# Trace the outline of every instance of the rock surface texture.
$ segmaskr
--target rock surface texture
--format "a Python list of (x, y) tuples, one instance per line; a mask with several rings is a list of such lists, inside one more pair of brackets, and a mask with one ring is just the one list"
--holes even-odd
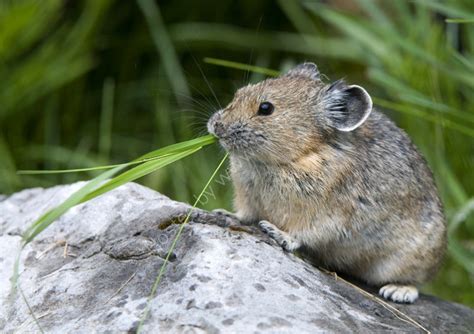
[[(201, 211), (184, 229), (165, 274), (150, 304), (150, 311), (143, 328), (143, 333), (236, 333), (401, 332), (425, 332), (415, 324), (402, 320), (389, 309), (343, 281), (321, 271), (294, 255), (285, 253), (264, 235), (252, 228), (221, 227), (211, 223), (217, 219), (215, 215)], [(21, 290), (43, 330), (48, 333), (123, 333), (135, 331), (146, 306), (151, 289), (179, 226), (171, 223), (173, 218), (186, 213), (190, 206), (172, 200), (150, 189), (131, 183), (72, 209), (37, 237), (22, 253), (20, 282)], [(23, 230), (46, 210), (57, 205), (81, 185), (81, 183), (47, 189), (28, 189), (0, 200), (0, 333), (32, 333), (40, 331), (20, 293), (9, 303), (10, 279)], [(423, 295), (414, 305), (391, 304), (431, 332), (474, 332), (474, 311), (466, 307)]]

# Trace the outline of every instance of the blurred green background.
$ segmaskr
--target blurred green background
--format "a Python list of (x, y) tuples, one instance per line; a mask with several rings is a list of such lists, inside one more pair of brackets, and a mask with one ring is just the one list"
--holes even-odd
[[(378, 1), (374, 0), (280, 1), (225, 0), (125, 1), (100, 0), (76, 1), (0, 0), (0, 193), (7, 194), (29, 187), (44, 187), (91, 178), (94, 173), (38, 176), (17, 175), (17, 169), (57, 169), (94, 166), (128, 161), (156, 148), (205, 134), (205, 122), (210, 114), (229, 101), (235, 89), (247, 83), (263, 79), (264, 75), (211, 64), (203, 60), (210, 57), (277, 70), (284, 70), (301, 61), (315, 61), (329, 82), (344, 77), (348, 82), (364, 85), (373, 97), (375, 104), (405, 129), (427, 158), (434, 172), (444, 202), (449, 224), (449, 252), (441, 273), (423, 290), (444, 298), (474, 306), (474, 4), (471, 0), (432, 1)], [(169, 167), (142, 179), (142, 183), (175, 199), (191, 202), (200, 191), (222, 156), (222, 150), (215, 145)], [(213, 183), (212, 190), (216, 197), (207, 196), (201, 205), (206, 208), (231, 208), (232, 186)]]

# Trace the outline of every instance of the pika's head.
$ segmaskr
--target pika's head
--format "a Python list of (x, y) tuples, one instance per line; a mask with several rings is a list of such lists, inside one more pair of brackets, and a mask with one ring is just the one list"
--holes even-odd
[(347, 132), (353, 131), (363, 124), (372, 110), (372, 99), (362, 87), (354, 85), (346, 85), (342, 80), (329, 85), (322, 82), (316, 65), (312, 63), (303, 63), (277, 78), (265, 80), (239, 89), (228, 106), (216, 112), (208, 121), (208, 131), (217, 137), (224, 148), (232, 154), (248, 158), (254, 158), (265, 161), (282, 162), (295, 159), (309, 152), (317, 150), (317, 146), (323, 144), (331, 134), (338, 131)]

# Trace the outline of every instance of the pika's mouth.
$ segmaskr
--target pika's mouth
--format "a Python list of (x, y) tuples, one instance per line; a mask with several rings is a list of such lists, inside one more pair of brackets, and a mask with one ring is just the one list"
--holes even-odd
[(226, 132), (222, 133), (218, 133), (218, 136), (216, 136), (219, 140), (220, 145), (227, 151), (234, 154), (242, 154), (246, 155), (250, 154), (252, 155), (258, 152), (258, 149), (257, 149), (264, 139), (263, 136), (257, 136), (246, 128), (241, 126), (233, 126), (229, 127)]
[(218, 139), (220, 144), (226, 151), (230, 151), (232, 150), (232, 146), (227, 143), (228, 136), (226, 135), (225, 130), (222, 124), (219, 120), (218, 122), (219, 117), (219, 113), (215, 113), (209, 120), (207, 124), (207, 128), (208, 132)]
[(225, 131), (218, 128), (216, 132), (216, 125), (208, 123), (208, 132), (214, 136), (219, 140), (219, 144), (227, 151), (232, 152), (238, 149), (238, 145), (236, 145), (239, 140), (234, 135), (230, 134), (229, 134)]
[(255, 131), (250, 128), (246, 122), (241, 121), (237, 121), (230, 124), (223, 124), (221, 117), (221, 112), (216, 112), (209, 120), (207, 126), (208, 132), (218, 138), (220, 144), (226, 151), (237, 154), (242, 153), (249, 154), (256, 150), (257, 147), (265, 141), (265, 136), (258, 131)]
[(235, 140), (231, 140), (233, 139), (231, 137), (221, 133), (217, 134), (215, 132), (209, 131), (209, 133), (215, 136), (218, 140), (220, 145), (227, 151), (232, 152), (230, 151), (234, 151), (238, 148), (233, 144), (235, 144)]

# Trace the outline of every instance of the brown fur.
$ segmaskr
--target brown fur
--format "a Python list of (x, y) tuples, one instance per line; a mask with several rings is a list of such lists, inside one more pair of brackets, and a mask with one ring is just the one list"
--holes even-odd
[[(422, 283), (433, 277), (440, 265), (446, 246), (446, 231), (443, 213), (431, 173), (424, 160), (404, 132), (382, 114), (372, 110), (371, 99), (363, 88), (338, 82), (330, 86), (321, 81), (315, 65), (303, 64), (283, 76), (239, 89), (229, 106), (215, 114), (208, 122), (210, 132), (216, 134), (224, 148), (230, 152), (232, 177), (235, 189), (235, 208), (239, 219), (248, 222), (269, 221), (274, 225), (263, 223), (276, 239), (286, 245), (305, 246), (317, 260), (329, 268), (350, 274), (374, 285), (399, 284), (392, 289), (393, 285), (387, 285), (381, 294), (396, 301), (410, 302), (417, 298), (416, 288), (401, 285)], [(257, 115), (260, 103), (270, 101), (274, 106), (274, 112), (269, 116)]]

